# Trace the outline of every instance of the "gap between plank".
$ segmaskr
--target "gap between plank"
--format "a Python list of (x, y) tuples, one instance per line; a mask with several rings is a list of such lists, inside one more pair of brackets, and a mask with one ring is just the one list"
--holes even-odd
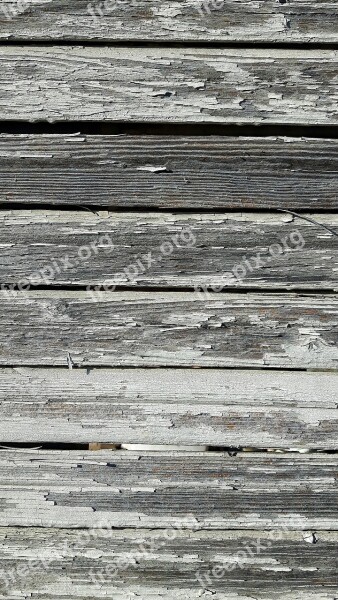
[(26, 442), (0, 442), (0, 451), (9, 449), (18, 451), (27, 449), (53, 451), (53, 450), (66, 451), (76, 451), (80, 450), (94, 452), (111, 450), (113, 452), (155, 452), (162, 453), (175, 452), (179, 453), (186, 452), (188, 453), (195, 452), (200, 455), (212, 453), (227, 453), (230, 457), (235, 457), (239, 454), (253, 453), (270, 454), (276, 453), (279, 454), (338, 454), (338, 449), (319, 449), (313, 448), (309, 449), (301, 448), (285, 448), (251, 447), (243, 446), (233, 447), (225, 446), (195, 445), (191, 446), (158, 444), (154, 445), (144, 444), (129, 444), (103, 442), (79, 443), (51, 442), (45, 441), (32, 443)]
[[(338, 374), (338, 370), (331, 368), (318, 368), (294, 367), (282, 366), (284, 367), (266, 365), (266, 366), (261, 367), (255, 366), (241, 366), (239, 370), (252, 371), (274, 371), (279, 372), (283, 371), (294, 372), (308, 372), (325, 373)], [(70, 370), (67, 364), (55, 366), (31, 364), (8, 364), (1, 365), (1, 369), (23, 369), (21, 368), (52, 370), (56, 368), (59, 369)], [(123, 370), (135, 370), (136, 367), (132, 365), (116, 366), (98, 365), (85, 367), (74, 364), (72, 366), (73, 369), (85, 371), (89, 375), (92, 370), (114, 370), (123, 368)], [(202, 367), (196, 366), (184, 368), (192, 369), (236, 371), (240, 367), (226, 366), (215, 366), (205, 365)], [(176, 370), (182, 368), (175, 365), (166, 365), (165, 367), (153, 365), (152, 366), (144, 365), (142, 367), (143, 370), (162, 369), (169, 369)]]
[[(263, 288), (252, 286), (243, 288), (231, 287), (226, 287), (217, 293), (218, 297), (222, 298), (222, 295), (231, 294), (249, 295), (253, 293), (280, 295), (290, 294), (292, 295), (296, 294), (301, 296), (334, 295), (338, 294), (338, 283), (333, 283), (331, 288), (309, 288), (293, 286), (288, 284), (278, 289), (269, 287)], [(89, 292), (88, 285), (93, 289), (102, 286), (105, 282), (92, 284), (62, 284), (40, 285), (31, 285), (31, 289), (27, 290), (19, 290), (17, 284), (0, 281), (0, 290), (14, 292), (30, 295), (28, 294), (32, 291), (60, 291), (65, 292), (69, 291), (82, 292)], [(114, 292), (130, 292), (153, 293), (192, 293), (197, 291), (193, 286), (146, 286), (116, 285)]]
[[(98, 216), (103, 212), (125, 214), (135, 213), (140, 214), (146, 213), (171, 214), (188, 214), (195, 215), (199, 214), (214, 215), (222, 217), (226, 214), (246, 214), (269, 215), (284, 212), (296, 215), (293, 211), (275, 208), (258, 208), (252, 207), (248, 208), (232, 207), (227, 207), (222, 210), (219, 206), (215, 208), (193, 207), (167, 207), (148, 205), (145, 203), (141, 206), (120, 206), (112, 205), (78, 204), (41, 203), (21, 202), (6, 202), (0, 201), (0, 212), (27, 210), (34, 213), (40, 211), (79, 213), (86, 211)], [(296, 213), (303, 214), (337, 215), (337, 208), (317, 208), (310, 213), (308, 208), (298, 208)], [(318, 222), (317, 226), (322, 226)]]
[(193, 49), (197, 48), (220, 49), (253, 49), (258, 50), (262, 49), (281, 50), (338, 50), (338, 42), (308, 42), (298, 41), (290, 42), (286, 41), (276, 42), (270, 41), (266, 42), (256, 41), (244, 41), (234, 40), (230, 41), (218, 40), (201, 41), (197, 37), (196, 39), (169, 41), (157, 40), (153, 41), (145, 40), (130, 41), (126, 40), (114, 40), (102, 37), (97, 40), (82, 38), (75, 39), (68, 37), (61, 39), (57, 38), (53, 39), (48, 38), (30, 39), (22, 38), (19, 36), (15, 39), (0, 39), (0, 46), (51, 47), (61, 46), (84, 47), (82, 46), (103, 48), (112, 47), (135, 48), (172, 48)]
[(4, 121), (0, 120), (0, 133), (14, 134), (67, 135), (89, 135), (104, 136), (129, 135), (174, 136), (197, 136), (240, 137), (280, 137), (338, 139), (338, 125), (299, 125), (261, 124), (253, 125), (234, 123), (230, 124), (224, 123), (198, 123), (194, 124), (178, 123), (165, 123), (155, 121), (151, 123), (135, 122), (131, 123), (102, 121), (60, 121), (56, 123), (45, 121), (36, 122), (22, 121)]

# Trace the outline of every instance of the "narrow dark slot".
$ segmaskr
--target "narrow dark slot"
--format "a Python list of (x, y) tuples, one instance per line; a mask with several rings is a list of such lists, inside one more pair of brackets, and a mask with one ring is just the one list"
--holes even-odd
[[(252, 286), (244, 288), (228, 287), (217, 293), (217, 297), (221, 298), (225, 294), (236, 294), (247, 295), (252, 293), (267, 294), (278, 296), (288, 294), (294, 294), (307, 296), (324, 295), (337, 295), (336, 289), (316, 288), (311, 287), (307, 288), (290, 287), (290, 283), (288, 286), (277, 288), (279, 289), (266, 287), (264, 288)], [(158, 293), (189, 293), (194, 292), (198, 293), (193, 286), (179, 286), (175, 287), (171, 286), (138, 286), (116, 286), (113, 291), (105, 290), (98, 290), (103, 293), (127, 292)], [(77, 284), (71, 284), (67, 285), (55, 283), (51, 285), (41, 285), (31, 286), (29, 290), (20, 290), (21, 293), (26, 294), (36, 291), (61, 291), (65, 292), (70, 291), (88, 291), (87, 285)], [(0, 290), (7, 292), (12, 291), (19, 292), (17, 285), (0, 282)], [(91, 284), (91, 289), (95, 288), (101, 284)], [(198, 288), (203, 294), (203, 289), (199, 286)], [(336, 285), (332, 282), (332, 286)]]
[[(71, 368), (84, 371), (89, 375), (91, 371), (102, 370), (107, 370), (111, 371), (116, 370), (136, 370), (145, 369), (149, 370), (160, 369), (170, 370), (187, 369), (195, 368), (195, 367), (171, 365), (161, 366), (155, 366), (141, 365), (137, 367), (129, 365), (118, 366), (100, 365), (78, 365), (74, 363)], [(281, 368), (267, 365), (268, 366), (242, 366), (238, 367), (226, 366), (221, 367), (217, 366), (204, 365), (201, 369), (205, 370), (230, 371), (275, 371), (279, 373), (282, 371), (301, 372), (306, 372), (308, 369), (304, 367), (305, 368), (290, 367), (286, 366)], [(58, 365), (48, 366), (44, 364), (30, 363), (19, 364), (13, 363), (8, 363), (4, 365), (0, 365), (0, 370), (9, 369), (8, 370), (25, 368), (36, 369), (51, 370), (60, 369), (69, 371), (70, 370), (66, 359), (63, 366)], [(333, 369), (309, 369), (311, 371), (325, 372), (332, 373), (336, 373), (337, 371)]]
[(82, 443), (83, 444), (75, 443), (68, 443), (46, 442), (27, 443), (19, 442), (0, 442), (0, 452), (7, 449), (32, 449), (53, 450), (88, 450), (90, 444)]
[[(130, 41), (128, 40), (117, 40), (105, 39), (103, 35), (100, 35), (100, 40), (90, 40), (86, 37), (74, 39), (73, 37), (56, 38), (52, 40), (49, 38), (29, 39), (20, 39), (20, 35), (15, 39), (0, 39), (0, 46), (33, 47), (52, 47), (63, 46), (82, 49), (84, 45), (87, 47), (110, 48), (114, 47), (135, 48), (188, 48), (192, 50), (195, 48), (205, 48), (209, 50), (216, 49), (253, 49), (258, 50), (263, 49), (276, 50), (338, 50), (338, 44), (334, 42), (304, 42), (298, 41), (290, 42), (286, 41), (280, 42), (275, 41), (263, 42), (260, 41), (214, 40), (209, 41), (197, 39), (165, 41), (161, 39), (153, 41), (145, 40)], [(323, 18), (329, 18), (331, 15), (323, 15)]]
[[(218, 453), (226, 453), (235, 458), (238, 454), (245, 455), (243, 454), (258, 453), (271, 455), (278, 454), (288, 454), (293, 455), (298, 454), (338, 454), (338, 449), (320, 449), (313, 448), (300, 452), (296, 450), (284, 448), (250, 447), (207, 446), (207, 450), (203, 451), (207, 458), (209, 452)], [(93, 452), (93, 457), (95, 457), (95, 453), (101, 449), (90, 450), (91, 443), (80, 443), (63, 442), (65, 443), (44, 441), (35, 443), (11, 442), (9, 443), (0, 441), (0, 452), (13, 449), (36, 449), (44, 451), (60, 450), (61, 451), (76, 451), (80, 450), (87, 451), (91, 450)], [(97, 445), (108, 446), (114, 446), (114, 448), (102, 448), (102, 450), (115, 452), (118, 451), (128, 452), (137, 451), (138, 453), (147, 452), (147, 450), (126, 450), (121, 448), (121, 443), (103, 442), (96, 444)], [(160, 457), (162, 452), (168, 452), (168, 446), (163, 445), (163, 450), (156, 450)], [(189, 451), (189, 445), (181, 444), (182, 448), (182, 452)], [(141, 444), (143, 446), (150, 446), (147, 444)], [(201, 456), (201, 450), (198, 455)], [(140, 444), (134, 444), (139, 446)]]
[(0, 121), (0, 133), (14, 134), (59, 135), (86, 135), (107, 136), (124, 135), (183, 136), (208, 136), (231, 137), (276, 137), (281, 136), (298, 137), (338, 139), (338, 125), (316, 125), (312, 126), (292, 124), (263, 124), (251, 125), (245, 124), (241, 125), (236, 123), (231, 124), (223, 123), (173, 123), (153, 122), (149, 123), (137, 122), (132, 123), (101, 121), (60, 121), (51, 123), (46, 121), (35, 122), (19, 121)]
[[(243, 207), (239, 205), (235, 207), (225, 205), (223, 210), (218, 206), (215, 208), (207, 208), (196, 205), (196, 207), (159, 207), (143, 203), (142, 207), (130, 205), (122, 207), (120, 206), (101, 204), (103, 205), (85, 204), (77, 205), (69, 204), (33, 203), (29, 201), (25, 202), (0, 202), (0, 212), (29, 210), (30, 211), (45, 211), (68, 212), (70, 213), (88, 211), (99, 217), (99, 212), (106, 211), (113, 213), (126, 214), (134, 213), (141, 214), (145, 213), (172, 214), (189, 214), (193, 215), (200, 214), (207, 214), (223, 216), (226, 214), (268, 214), (277, 213), (281, 214), (281, 209), (272, 208), (268, 208)], [(297, 212), (300, 214), (304, 213), (309, 214), (328, 214), (337, 215), (337, 208), (318, 208), (311, 210), (297, 207)], [(292, 210), (293, 207), (284, 206), (281, 201), (283, 210)]]
[(338, 449), (320, 449), (312, 448), (305, 452), (300, 452), (296, 450), (291, 450), (284, 448), (277, 448), (255, 447), (243, 447), (231, 448), (224, 446), (208, 446), (208, 452), (226, 452), (231, 453), (235, 456), (240, 453), (245, 454), (253, 452), (256, 453), (267, 453), (271, 455), (276, 454), (288, 453), (289, 454), (306, 454), (310, 453), (327, 454), (338, 454)]
[[(193, 215), (202, 214), (218, 215), (221, 217), (227, 214), (265, 214), (280, 213), (280, 210), (273, 208), (251, 208), (238, 206), (236, 207), (227, 207), (226, 205), (222, 211), (219, 206), (214, 209), (197, 206), (192, 208), (180, 207), (182, 208), (172, 207), (166, 208), (143, 204), (143, 206), (131, 206), (125, 207), (110, 205), (93, 205), (89, 204), (75, 205), (32, 203), (29, 201), (25, 203), (3, 202), (0, 201), (0, 212), (15, 211), (22, 211), (26, 210), (33, 211), (43, 211), (68, 212), (70, 213), (88, 211), (99, 217), (99, 213), (103, 211), (112, 213), (127, 214), (134, 213), (138, 214), (151, 213), (180, 215), (189, 214)], [(297, 207), (297, 212), (300, 214), (304, 213), (309, 214), (328, 214), (337, 215), (337, 208), (327, 209), (323, 208), (312, 210)]]

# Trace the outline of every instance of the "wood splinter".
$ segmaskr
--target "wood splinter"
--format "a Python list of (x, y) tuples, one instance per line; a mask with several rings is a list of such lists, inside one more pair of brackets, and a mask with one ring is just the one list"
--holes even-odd
[(88, 447), (89, 451), (110, 450), (108, 449), (114, 450), (118, 450), (120, 446), (119, 444), (99, 443), (89, 443)]

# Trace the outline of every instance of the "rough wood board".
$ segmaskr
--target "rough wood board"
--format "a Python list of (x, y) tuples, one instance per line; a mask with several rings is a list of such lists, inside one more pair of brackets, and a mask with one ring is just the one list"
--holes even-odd
[(281, 529), (274, 531), (254, 531), (196, 532), (171, 529), (166, 532), (143, 530), (104, 531), (92, 530), (82, 531), (34, 528), (0, 528), (0, 598), (12, 600), (30, 597), (40, 600), (86, 600), (94, 598), (112, 598), (119, 600), (138, 598), (145, 600), (193, 600), (211, 595), (215, 600), (297, 600), (332, 600), (337, 593), (336, 560), (338, 538), (336, 533), (316, 531), (317, 544), (310, 543), (312, 532), (293, 532)]
[(338, 445), (337, 386), (337, 374), (326, 373), (193, 369), (113, 369), (85, 370), (9, 368), (0, 370), (0, 442), (24, 442), (28, 443), (51, 442), (89, 443), (94, 441), (124, 443), (236, 446), (336, 449)]
[(251, 137), (150, 136), (14, 135), (1, 134), (0, 139), (0, 202), (8, 203), (87, 205), (128, 208), (140, 207), (174, 209), (179, 208), (208, 209), (266, 209), (281, 208), (295, 210), (337, 210), (338, 140), (331, 139)]
[(247, 367), (337, 368), (338, 354), (338, 295), (256, 294), (211, 294), (208, 300), (201, 299), (198, 293), (127, 292), (103, 293), (98, 300), (88, 292), (45, 291), (9, 292), (1, 291), (0, 296), (0, 365), (5, 366), (65, 366), (73, 364), (80, 366), (172, 366)]
[(104, 284), (110, 291), (115, 286), (196, 288), (200, 286), (222, 286), (228, 288), (338, 289), (338, 241), (333, 234), (322, 228), (320, 223), (338, 232), (338, 215), (304, 215), (318, 223), (318, 225), (283, 214), (222, 213), (213, 214), (129, 213), (102, 212), (95, 214), (88, 212), (2, 210), (0, 214), (0, 230), (2, 262), (0, 266), (0, 283), (15, 284), (28, 280), (33, 285), (83, 285)]
[(230, 457), (227, 453), (204, 452), (200, 453), (137, 453), (129, 451), (101, 451), (97, 452), (16, 450), (11, 449), (0, 452), (0, 526), (87, 527), (108, 527), (163, 528), (174, 526), (214, 529), (261, 529), (285, 526), (291, 529), (338, 529), (337, 501), (338, 495), (336, 474), (338, 463), (337, 455), (282, 455), (245, 453)]
[(76, 121), (172, 122), (267, 123), (329, 125), (338, 123), (337, 99), (338, 89), (337, 75), (338, 51), (307, 50), (163, 48), (90, 47), (39, 47), (3, 46), (0, 58), (0, 112), (3, 120), (34, 121)]
[(337, 5), (334, 1), (320, 0), (292, 0), (284, 3), (271, 0), (261, 0), (254, 2), (250, 0), (226, 0), (219, 2), (196, 0), (132, 0), (125, 2), (106, 2), (82, 0), (34, 0), (20, 4), (18, 12), (12, 0), (2, 0), (2, 10), (0, 14), (0, 38), (20, 40), (55, 40), (160, 41), (203, 41), (282, 42), (337, 43), (338, 37), (335, 25), (338, 15)]

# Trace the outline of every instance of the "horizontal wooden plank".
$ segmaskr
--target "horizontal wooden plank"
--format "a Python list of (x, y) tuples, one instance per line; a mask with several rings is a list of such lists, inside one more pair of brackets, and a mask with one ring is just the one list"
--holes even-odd
[(167, 531), (103, 530), (67, 530), (32, 528), (0, 528), (0, 597), (17, 600), (21, 597), (30, 597), (42, 600), (86, 600), (90, 598), (113, 598), (119, 600), (136, 597), (145, 600), (195, 600), (201, 596), (211, 596), (216, 600), (245, 600), (249, 598), (282, 600), (331, 600), (335, 597), (337, 586), (336, 571), (337, 533), (316, 530), (316, 543), (311, 543), (312, 532), (293, 532), (283, 529), (272, 531), (256, 531), (195, 532), (171, 529)]
[(206, 299), (198, 293), (122, 292), (104, 293), (93, 297), (92, 292), (56, 291), (2, 292), (0, 294), (0, 365), (5, 366), (66, 366), (73, 363), (78, 366), (171, 366), (248, 367), (337, 368), (338, 354), (338, 295), (256, 294), (212, 294)]
[(28, 281), (31, 285), (101, 285), (103, 290), (113, 290), (115, 286), (196, 288), (200, 286), (232, 288), (265, 288), (286, 289), (299, 288), (338, 289), (338, 243), (333, 234), (322, 228), (320, 223), (338, 233), (338, 215), (304, 215), (319, 225), (284, 214), (242, 214), (222, 213), (213, 215), (156, 213), (101, 213), (79, 212), (3, 210), (0, 214), (0, 232), (2, 261), (0, 267), (0, 282), (26, 286)]
[(242, 123), (323, 124), (338, 124), (337, 98), (338, 84), (336, 75), (338, 67), (338, 51), (307, 50), (166, 48), (86, 47), (44, 47), (30, 46), (3, 46), (0, 58), (0, 107), (2, 120), (35, 121), (89, 121), (160, 122), (193, 123), (197, 122)]
[(34, 135), (13, 135), (1, 134), (0, 139), (0, 202), (7, 203), (86, 205), (129, 208), (140, 207), (173, 209), (177, 208), (208, 209), (272, 209), (279, 208), (310, 211), (338, 209), (336, 189), (338, 173), (338, 140), (330, 139), (220, 137), (131, 135), (126, 136)]
[(218, 2), (213, 0), (167, 0), (164, 7), (160, 0), (139, 0), (103, 2), (80, 0), (35, 0), (34, 4), (27, 2), (15, 4), (10, 0), (2, 0), (1, 6), (0, 39), (31, 40), (61, 40), (142, 41), (204, 41), (309, 42), (336, 43), (338, 38), (336, 29), (334, 25), (338, 15), (336, 3), (328, 0), (294, 0), (278, 3), (273, 0), (266, 0), (253, 3), (249, 0), (222, 0)]
[(164, 528), (174, 526), (208, 529), (277, 528), (283, 525), (290, 529), (338, 529), (337, 505), (338, 495), (336, 472), (338, 464), (337, 455), (241, 453), (234, 457), (226, 453), (198, 452), (171, 453), (118, 451), (53, 451), (8, 449), (0, 452), (0, 526), (87, 527), (135, 527)]
[(103, 369), (87, 371), (83, 369), (32, 369), (22, 368), (0, 369), (0, 443), (13, 442), (39, 443), (44, 442), (90, 442), (188, 445), (201, 444), (239, 447), (243, 446), (266, 447), (334, 449), (338, 447), (337, 375), (323, 372), (292, 372), (198, 369)]

